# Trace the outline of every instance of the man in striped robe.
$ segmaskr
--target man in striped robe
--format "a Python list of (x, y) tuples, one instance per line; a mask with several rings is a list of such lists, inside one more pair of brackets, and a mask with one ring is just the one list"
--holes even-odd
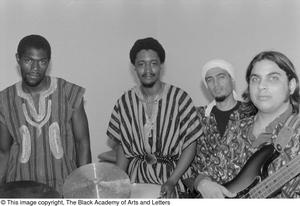
[(179, 192), (185, 192), (185, 187), (182, 182), (182, 176), (189, 173), (188, 168), (195, 154), (196, 140), (201, 134), (202, 130), (192, 100), (186, 92), (179, 88), (169, 84), (165, 83), (160, 80), (160, 73), (165, 60), (165, 51), (159, 42), (152, 38), (144, 38), (136, 41), (130, 52), (130, 58), (131, 62), (134, 66), (140, 84), (125, 92), (118, 100), (114, 107), (107, 131), (107, 135), (119, 143), (117, 154), (117, 165), (128, 173), (132, 182), (141, 183), (149, 183), (161, 185), (161, 196), (169, 198), (178, 197)]
[(20, 68), (22, 79), (23, 80), (7, 88), (0, 93), (0, 173), (2, 182), (9, 182), (29, 180), (46, 184), (54, 188), (61, 193), (63, 184), (66, 177), (75, 169), (80, 166), (91, 162), (90, 143), (87, 117), (83, 105), (83, 99), (84, 89), (81, 87), (66, 81), (62, 79), (48, 76), (46, 74), (51, 56), (51, 50), (50, 45), (44, 37), (37, 35), (30, 35), (23, 38), (19, 43), (16, 58)]

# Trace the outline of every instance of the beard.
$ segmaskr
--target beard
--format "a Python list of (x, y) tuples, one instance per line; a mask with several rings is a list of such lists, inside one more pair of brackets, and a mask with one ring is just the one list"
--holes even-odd
[(224, 94), (223, 96), (215, 97), (216, 102), (223, 102), (226, 98), (226, 97)]
[(154, 86), (155, 82), (150, 82), (152, 83), (142, 83), (142, 86), (145, 88), (152, 88)]

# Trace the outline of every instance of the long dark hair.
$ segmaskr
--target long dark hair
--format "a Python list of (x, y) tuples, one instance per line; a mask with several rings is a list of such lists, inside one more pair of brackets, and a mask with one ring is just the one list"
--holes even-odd
[(283, 54), (279, 52), (275, 51), (263, 51), (255, 56), (248, 66), (246, 73), (246, 80), (248, 84), (248, 86), (246, 90), (243, 94), (242, 96), (246, 102), (250, 105), (254, 105), (253, 104), (250, 98), (249, 90), (249, 86), (250, 76), (253, 68), (256, 63), (263, 60), (268, 60), (273, 62), (277, 64), (279, 68), (285, 71), (289, 81), (290, 81), (295, 78), (296, 84), (296, 89), (295, 89), (293, 94), (290, 95), (290, 101), (292, 105), (293, 109), (293, 112), (299, 113), (300, 96), (299, 91), (299, 79), (295, 70), (293, 63)]

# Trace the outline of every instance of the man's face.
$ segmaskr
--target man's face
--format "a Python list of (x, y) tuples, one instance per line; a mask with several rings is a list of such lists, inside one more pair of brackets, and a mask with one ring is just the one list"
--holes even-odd
[(160, 81), (160, 77), (161, 65), (160, 60), (156, 52), (152, 50), (142, 50), (137, 53), (135, 63), (135, 69), (138, 77), (141, 83), (144, 87), (150, 87), (154, 86), (154, 84)]
[(22, 79), (24, 83), (31, 87), (35, 87), (39, 85), (45, 77), (47, 69), (49, 64), (49, 60), (47, 56), (47, 52), (45, 50), (41, 49), (32, 48), (28, 48), (20, 58), (17, 53), (17, 56), (16, 54), (17, 61), (20, 67), (21, 71)]
[(233, 90), (233, 82), (231, 78), (231, 77), (227, 71), (221, 68), (217, 67), (209, 69), (206, 73), (205, 80), (207, 84), (208, 89), (211, 94), (215, 99), (217, 102), (221, 102), (225, 100), (226, 98), (232, 94)]
[(263, 60), (256, 63), (253, 68), (250, 76), (249, 87), (250, 97), (255, 106), (262, 112), (267, 113), (273, 113), (277, 111), (281, 111), (280, 108), (285, 108), (286, 104), (289, 104), (290, 87), (290, 83), (286, 74), (283, 70), (279, 68), (277, 64), (271, 61), (267, 60)]

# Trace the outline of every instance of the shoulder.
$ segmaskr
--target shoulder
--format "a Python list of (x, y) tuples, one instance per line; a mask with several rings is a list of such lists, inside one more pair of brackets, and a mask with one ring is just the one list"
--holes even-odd
[(57, 83), (57, 84), (62, 86), (64, 88), (75, 87), (80, 88), (84, 88), (81, 86), (66, 80), (62, 78), (56, 77), (52, 77), (50, 78), (58, 82)]
[(165, 83), (165, 86), (168, 92), (172, 91), (176, 91), (188, 96), (190, 95), (183, 89), (177, 86), (171, 84)]
[(126, 91), (123, 92), (119, 99), (123, 99), (122, 98), (134, 95), (138, 95), (138, 86), (135, 86), (131, 88), (126, 90)]
[(17, 84), (21, 84), (21, 80), (20, 82), (18, 82), (10, 86), (9, 86), (1, 91), (0, 94), (1, 98), (3, 98), (8, 95), (6, 94), (13, 91), (16, 91), (16, 86)]
[(186, 91), (179, 87), (175, 86), (171, 84), (165, 83), (165, 89), (163, 97), (165, 99), (168, 101), (171, 101), (176, 102), (180, 105), (184, 105), (192, 103), (193, 104), (192, 98), (191, 97)]
[(138, 87), (136, 86), (134, 87), (133, 87), (127, 90), (123, 91), (123, 92), (117, 99), (116, 104), (123, 104), (121, 103), (125, 101), (126, 103), (128, 99), (137, 98), (139, 98), (137, 92), (138, 94)]
[(294, 113), (290, 116), (289, 116), (284, 125), (284, 126), (288, 126), (288, 127), (292, 128), (298, 132), (296, 133), (300, 133), (300, 114), (298, 113)]
[(69, 99), (73, 99), (80, 98), (84, 95), (86, 89), (76, 84), (61, 78), (55, 77), (51, 77), (52, 81), (56, 81), (57, 89), (58, 87), (58, 92), (61, 92), (65, 94)]

